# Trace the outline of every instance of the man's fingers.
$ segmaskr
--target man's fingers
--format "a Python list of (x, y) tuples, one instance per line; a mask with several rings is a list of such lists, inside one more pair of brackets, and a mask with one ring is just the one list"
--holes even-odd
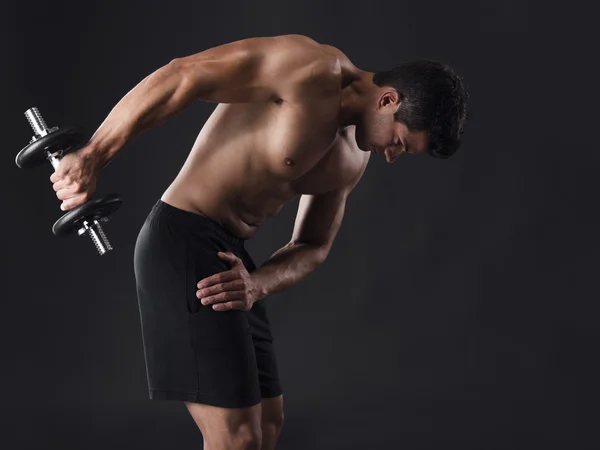
[(75, 194), (72, 190), (65, 188), (59, 189), (56, 193), (58, 199), (63, 201), (71, 198), (75, 196)]
[(53, 189), (56, 191), (58, 191), (63, 188), (67, 186), (66, 180), (62, 179), (64, 180), (59, 180), (53, 183)]
[(225, 260), (231, 264), (234, 265), (241, 263), (241, 261), (239, 257), (230, 252), (218, 252), (218, 256), (222, 259)]
[(68, 172), (63, 173), (62, 171), (54, 171), (50, 177), (50, 181), (54, 183), (58, 182), (62, 182), (70, 178), (70, 176)]
[(72, 209), (86, 202), (86, 195), (84, 194), (77, 195), (73, 196), (72, 193), (69, 198), (65, 199), (61, 205), (60, 208), (65, 211)]
[(245, 310), (246, 308), (246, 304), (242, 301), (230, 301), (230, 302), (214, 304), (213, 306), (213, 310), (217, 311), (240, 310)]
[(199, 289), (211, 286), (219, 283), (233, 280), (238, 278), (237, 274), (230, 270), (228, 271), (224, 271), (206, 278), (198, 282), (197, 286)]
[(197, 291), (197, 297), (202, 298), (207, 297), (224, 291), (228, 291), (243, 290), (245, 286), (244, 285), (244, 281), (240, 278), (231, 281), (225, 282), (214, 285), (209, 287), (203, 288)]
[(227, 291), (216, 294), (202, 298), (201, 301), (203, 305), (207, 305), (217, 303), (227, 302), (239, 299), (244, 298), (245, 291), (241, 290), (235, 291)]

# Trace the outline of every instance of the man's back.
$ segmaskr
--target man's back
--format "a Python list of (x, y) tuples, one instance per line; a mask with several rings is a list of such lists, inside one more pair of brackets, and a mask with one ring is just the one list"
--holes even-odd
[(270, 39), (269, 46), (277, 39), (275, 52), (281, 52), (281, 59), (265, 69), (284, 79), (272, 82), (278, 90), (277, 95), (269, 95), (262, 91), (256, 94), (247, 90), (236, 97), (230, 89), (222, 99), (207, 93), (202, 99), (219, 103), (201, 131), (184, 165), (175, 180), (162, 196), (162, 200), (181, 209), (205, 215), (222, 224), (239, 237), (250, 238), (264, 221), (278, 212), (284, 204), (298, 194), (322, 194), (347, 184), (363, 171), (369, 155), (356, 147), (352, 126), (340, 131), (339, 114), (341, 89), (354, 78), (354, 66), (335, 48), (320, 44), (304, 36), (288, 35), (275, 38), (259, 38), (227, 44), (218, 55), (218, 47), (194, 56), (196, 58), (227, 58), (236, 53), (235, 44), (253, 41), (259, 45)]

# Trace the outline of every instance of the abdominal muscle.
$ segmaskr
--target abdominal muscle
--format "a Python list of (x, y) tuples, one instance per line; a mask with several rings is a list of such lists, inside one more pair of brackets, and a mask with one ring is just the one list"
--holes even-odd
[[(272, 181), (265, 179), (264, 175), (252, 169), (247, 152), (237, 148), (233, 157), (234, 149), (224, 148), (214, 150), (195, 148), (176, 178), (162, 196), (161, 200), (177, 208), (208, 217), (219, 223), (236, 236), (246, 239), (252, 237), (263, 223), (278, 212), (285, 203), (295, 195), (290, 189), (272, 187)], [(213, 154), (203, 158), (209, 153)]]

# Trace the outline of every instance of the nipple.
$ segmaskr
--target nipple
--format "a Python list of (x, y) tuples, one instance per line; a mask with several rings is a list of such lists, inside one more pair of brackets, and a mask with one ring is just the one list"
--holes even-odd
[(284, 163), (288, 166), (294, 166), (295, 164), (295, 163), (291, 158), (287, 157), (284, 159)]

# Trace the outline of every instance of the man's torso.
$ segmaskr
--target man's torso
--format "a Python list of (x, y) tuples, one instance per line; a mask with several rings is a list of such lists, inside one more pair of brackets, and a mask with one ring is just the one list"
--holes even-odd
[(353, 126), (339, 127), (340, 94), (346, 79), (351, 78), (342, 64), (340, 70), (309, 74), (295, 80), (306, 93), (302, 100), (292, 103), (285, 101), (262, 103), (219, 103), (200, 132), (188, 157), (176, 178), (162, 196), (162, 200), (178, 208), (205, 215), (220, 223), (237, 236), (247, 238), (253, 236), (261, 224), (278, 212), (286, 202), (301, 194), (321, 194), (338, 188), (355, 178), (368, 159), (369, 153), (361, 151), (356, 145)]

